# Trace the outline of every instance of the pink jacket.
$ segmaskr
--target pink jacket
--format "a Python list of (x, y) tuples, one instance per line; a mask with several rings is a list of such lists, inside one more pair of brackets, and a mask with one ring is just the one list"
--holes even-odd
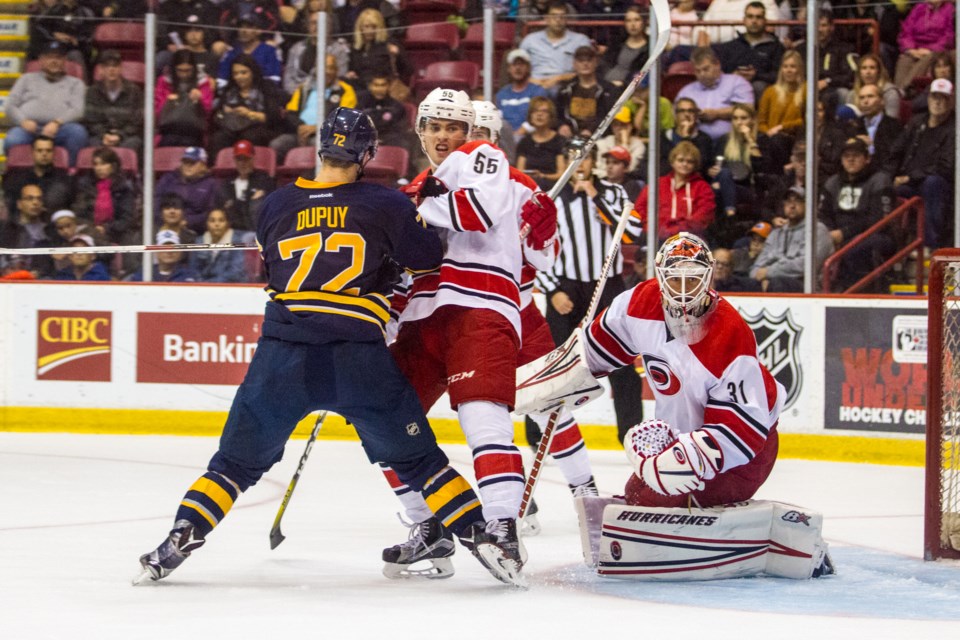
[[(678, 189), (674, 189), (674, 174), (672, 171), (659, 179), (659, 230), (658, 237), (661, 241), (683, 230), (702, 236), (707, 228), (714, 220), (716, 208), (714, 193), (709, 185), (699, 173), (694, 173), (688, 183)], [(647, 231), (647, 187), (645, 187), (637, 198), (635, 209)]]
[[(156, 117), (159, 118), (162, 109), (169, 95), (174, 92), (173, 84), (166, 74), (162, 74), (157, 80), (155, 88), (155, 93), (154, 104)], [(198, 79), (197, 86), (201, 93), (200, 103), (205, 113), (208, 117), (212, 111), (212, 106), (214, 98), (214, 88), (213, 83), (210, 78), (204, 75)]]
[(943, 2), (939, 7), (935, 7), (927, 1), (915, 6), (910, 12), (902, 24), (898, 40), (901, 51), (920, 48), (928, 49), (935, 52), (955, 49), (955, 4), (948, 2)]

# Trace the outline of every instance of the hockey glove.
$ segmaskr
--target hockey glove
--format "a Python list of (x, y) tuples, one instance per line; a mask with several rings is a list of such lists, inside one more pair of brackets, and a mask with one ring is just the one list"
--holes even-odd
[(449, 190), (441, 180), (432, 175), (428, 175), (422, 182), (409, 184), (403, 187), (401, 191), (414, 200), (417, 207), (426, 197), (435, 197), (446, 194)]
[(630, 429), (624, 439), (625, 450), (637, 476), (654, 491), (662, 495), (680, 495), (704, 489), (703, 480), (713, 478), (722, 468), (722, 453), (711, 436), (700, 430), (685, 434), (678, 434), (667, 424), (658, 420), (649, 420)]
[(538, 251), (544, 249), (553, 239), (557, 232), (557, 210), (556, 205), (546, 192), (537, 191), (522, 207), (521, 216), (523, 223), (521, 234), (526, 240), (530, 247)]

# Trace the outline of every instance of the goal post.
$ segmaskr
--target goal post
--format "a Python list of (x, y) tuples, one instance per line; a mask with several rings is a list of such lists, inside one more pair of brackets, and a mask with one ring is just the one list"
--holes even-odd
[(928, 561), (943, 558), (960, 559), (960, 248), (936, 251), (931, 258), (928, 291), (927, 394), (926, 425), (926, 472), (924, 519), (924, 556)]

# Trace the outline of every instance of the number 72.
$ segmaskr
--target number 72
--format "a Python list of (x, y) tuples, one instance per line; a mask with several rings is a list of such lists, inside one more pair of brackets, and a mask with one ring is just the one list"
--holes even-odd
[(300, 290), (311, 271), (321, 251), (328, 252), (339, 252), (343, 248), (351, 249), (351, 262), (332, 278), (320, 286), (320, 290), (332, 292), (359, 293), (359, 288), (345, 289), (349, 282), (362, 273), (365, 255), (365, 240), (360, 234), (348, 232), (334, 232), (327, 237), (325, 242), (321, 232), (288, 238), (279, 242), (278, 247), (281, 259), (286, 260), (292, 259), (295, 253), (300, 253), (298, 265), (285, 287), (286, 292), (296, 292)]

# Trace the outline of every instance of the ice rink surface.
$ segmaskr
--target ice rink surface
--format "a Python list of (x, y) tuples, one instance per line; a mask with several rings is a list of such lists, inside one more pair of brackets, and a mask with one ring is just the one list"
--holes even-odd
[[(758, 497), (785, 501), (825, 513), (825, 531), (839, 575), (807, 582), (760, 578), (698, 583), (639, 583), (600, 578), (583, 566), (573, 502), (556, 467), (547, 466), (537, 491), (543, 534), (527, 539), (529, 591), (519, 591), (499, 584), (462, 547), (454, 558), (457, 574), (446, 581), (390, 581), (381, 576), (380, 549), (406, 539), (406, 531), (396, 520), (398, 504), (377, 470), (368, 464), (357, 442), (319, 441), (315, 447), (282, 526), (288, 540), (271, 552), (267, 535), (305, 441), (291, 441), (284, 460), (240, 499), (225, 521), (175, 573), (160, 583), (131, 587), (140, 556), (162, 542), (182, 494), (203, 471), (217, 441), (209, 438), (0, 433), (0, 639), (206, 639), (367, 638), (532, 639), (633, 638), (762, 639), (960, 638), (960, 564), (922, 562), (922, 468), (781, 460)], [(629, 471), (621, 452), (590, 452), (601, 493), (620, 493)], [(470, 478), (469, 454), (464, 446), (444, 446), (456, 466)]]

